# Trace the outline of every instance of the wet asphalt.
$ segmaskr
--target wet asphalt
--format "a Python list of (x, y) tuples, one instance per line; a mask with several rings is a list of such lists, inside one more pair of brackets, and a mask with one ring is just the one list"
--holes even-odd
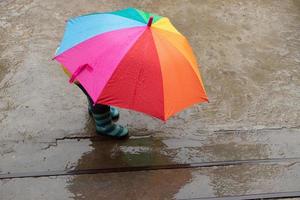
[[(0, 3), (0, 199), (175, 199), (183, 199), (234, 196), (269, 193), (276, 195), (300, 190), (300, 4), (298, 0), (271, 1), (199, 0), (91, 1), (80, 0), (76, 1), (5, 0)], [(91, 12), (107, 11), (125, 8), (131, 6), (169, 17), (175, 26), (189, 39), (200, 64), (200, 69), (210, 102), (197, 105), (177, 114), (166, 123), (137, 112), (121, 109), (121, 117), (119, 123), (129, 128), (131, 135), (130, 140), (118, 141), (96, 136), (93, 121), (87, 113), (87, 101), (77, 87), (68, 83), (68, 79), (57, 63), (51, 59), (64, 31), (65, 20), (71, 17)], [(108, 173), (103, 173), (103, 169), (110, 169)]]

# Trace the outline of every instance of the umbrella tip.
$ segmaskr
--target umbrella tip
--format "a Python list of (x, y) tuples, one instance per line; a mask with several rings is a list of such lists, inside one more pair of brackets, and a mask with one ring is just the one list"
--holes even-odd
[(147, 26), (150, 27), (152, 24), (153, 20), (153, 16), (150, 16)]

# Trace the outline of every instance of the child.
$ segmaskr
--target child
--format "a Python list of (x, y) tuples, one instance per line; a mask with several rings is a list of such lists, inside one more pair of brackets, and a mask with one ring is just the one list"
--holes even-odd
[(114, 122), (118, 121), (119, 116), (119, 112), (116, 108), (109, 106), (101, 104), (97, 104), (93, 105), (93, 101), (81, 84), (77, 82), (74, 83), (84, 92), (87, 97), (89, 105), (88, 104), (88, 109), (89, 113), (93, 118), (95, 122), (96, 126), (96, 130), (97, 134), (111, 137), (120, 139), (128, 136), (128, 129), (120, 125), (116, 125)]

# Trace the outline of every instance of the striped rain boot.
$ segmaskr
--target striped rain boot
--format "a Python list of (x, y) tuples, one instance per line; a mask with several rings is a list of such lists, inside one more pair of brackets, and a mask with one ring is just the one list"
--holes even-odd
[[(110, 106), (110, 111), (112, 119), (114, 122), (117, 122), (119, 118), (119, 110), (117, 108)], [(90, 116), (92, 116), (92, 104), (88, 99), (88, 111)]]
[(95, 121), (96, 126), (96, 130), (97, 134), (111, 137), (119, 139), (124, 138), (126, 138), (128, 135), (128, 129), (120, 125), (114, 124), (112, 120), (111, 110), (105, 113), (98, 114), (94, 113), (91, 111), (93, 117)]

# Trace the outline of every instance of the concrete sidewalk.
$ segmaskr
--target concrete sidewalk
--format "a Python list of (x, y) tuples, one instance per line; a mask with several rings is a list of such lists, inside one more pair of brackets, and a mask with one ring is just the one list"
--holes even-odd
[[(5, 0), (0, 2), (0, 184), (0, 199), (162, 199), (183, 199), (234, 196), (257, 194), (300, 191), (300, 115), (300, 4), (298, 0), (274, 1), (197, 0), (93, 1), (79, 0), (77, 1)], [(69, 84), (67, 78), (58, 64), (51, 59), (62, 36), (66, 19), (86, 13), (121, 9), (130, 6), (156, 13), (170, 18), (175, 26), (188, 38), (201, 65), (201, 72), (210, 100), (209, 104), (196, 105), (176, 115), (165, 124), (142, 114), (122, 109), (120, 123), (129, 127), (132, 137), (126, 141), (116, 141), (96, 136), (93, 122), (87, 112), (87, 103), (83, 94), (74, 86)], [(109, 173), (102, 173), (104, 169), (110, 169)]]

